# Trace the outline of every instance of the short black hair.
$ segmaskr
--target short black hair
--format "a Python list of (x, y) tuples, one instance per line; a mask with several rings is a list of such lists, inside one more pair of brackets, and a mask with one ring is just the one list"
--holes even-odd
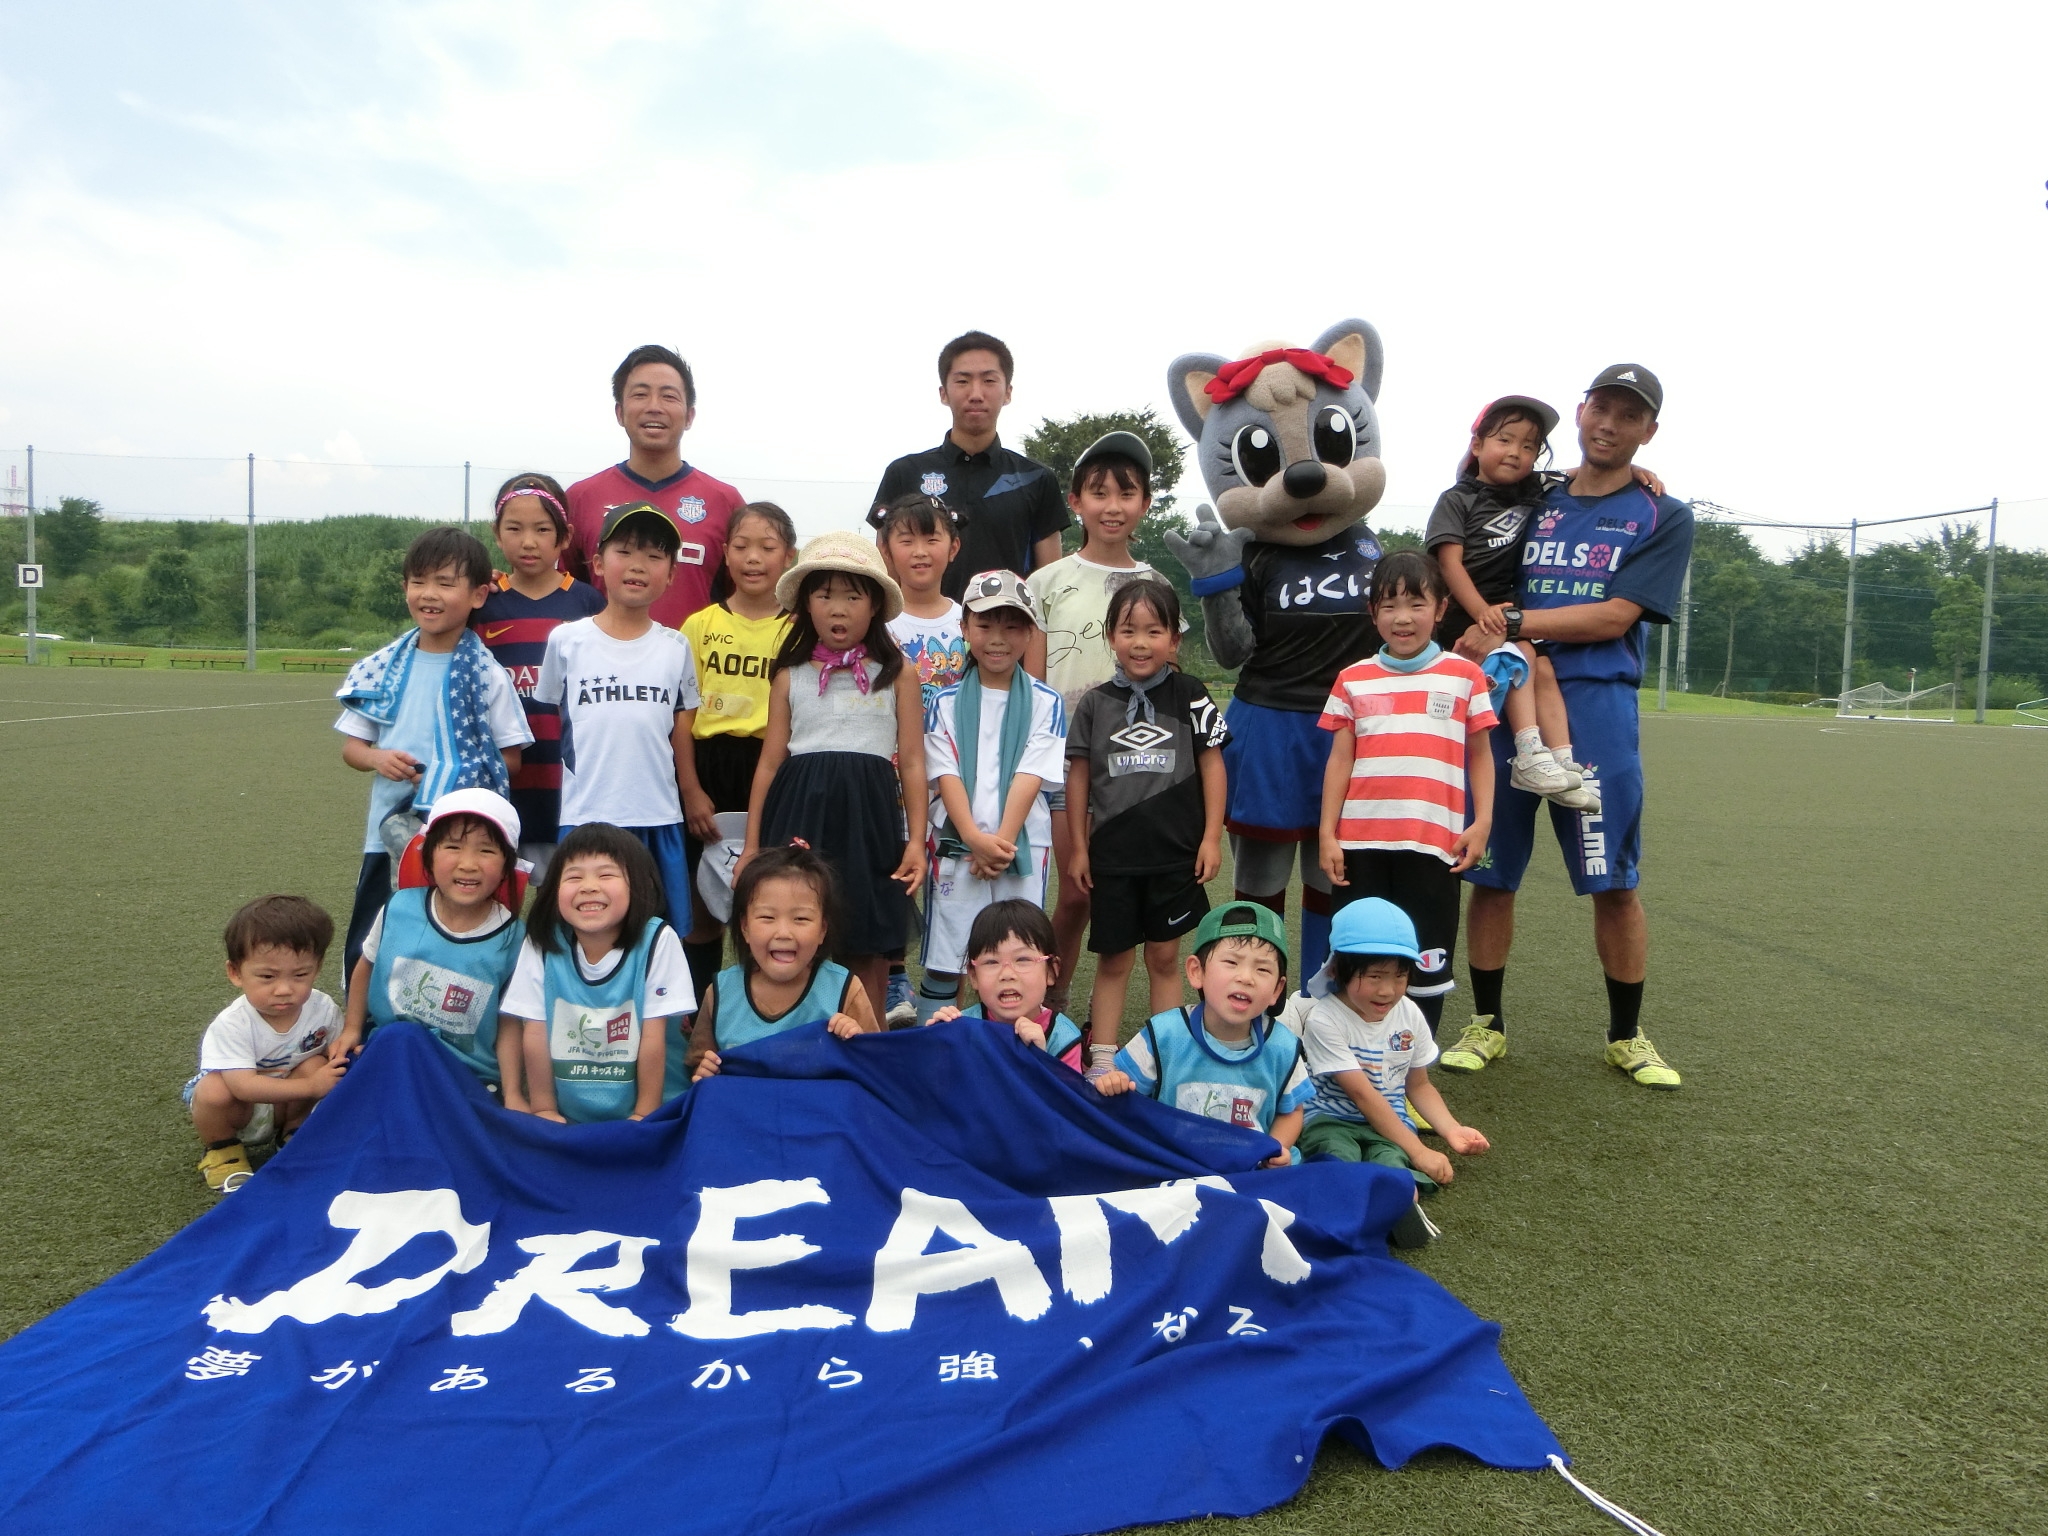
[(600, 556), (606, 547), (619, 544), (630, 550), (644, 545), (658, 549), (673, 561), (680, 554), (680, 532), (669, 519), (642, 512), (622, 520), (609, 536), (599, 541), (598, 550)]
[(431, 878), (432, 859), (439, 845), (459, 839), (473, 827), (485, 830), (506, 861), (508, 875), (518, 852), (507, 842), (503, 830), (494, 822), (485, 817), (469, 813), (459, 813), (434, 820), (424, 834), (421, 851), (422, 862)]
[(1152, 488), (1144, 467), (1135, 459), (1127, 455), (1105, 452), (1092, 458), (1072, 476), (1071, 493), (1075, 495), (1105, 477), (1112, 478), (1120, 489), (1140, 491), (1149, 500), (1152, 494)]
[(1448, 597), (1448, 589), (1439, 564), (1433, 556), (1418, 550), (1402, 550), (1385, 554), (1374, 567), (1370, 587), (1369, 610), (1376, 613), (1384, 599), (1404, 592), (1435, 603)]
[(943, 530), (956, 540), (960, 537), (964, 520), (960, 512), (942, 498), (917, 491), (876, 505), (869, 514), (868, 521), (884, 541), (895, 527), (909, 527), (923, 536)]
[(1104, 642), (1112, 635), (1132, 608), (1142, 606), (1150, 609), (1163, 625), (1178, 636), (1182, 622), (1182, 612), (1178, 594), (1167, 582), (1151, 575), (1119, 585), (1110, 595), (1102, 628)]
[(248, 902), (234, 913), (226, 926), (223, 937), (229, 963), (238, 967), (255, 951), (268, 946), (312, 955), (323, 962), (334, 933), (334, 922), (327, 912), (306, 898), (289, 895), (270, 895)]
[(424, 531), (407, 546), (403, 562), (403, 577), (408, 580), (434, 575), (452, 566), (473, 587), (490, 584), (493, 574), (492, 562), (484, 545), (465, 530), (454, 526), (441, 526)]
[(573, 940), (559, 913), (559, 893), (564, 869), (578, 857), (597, 856), (611, 859), (625, 872), (628, 888), (628, 909), (618, 943), (627, 951), (638, 943), (650, 920), (664, 915), (667, 906), (659, 868), (645, 846), (631, 833), (609, 823), (591, 822), (578, 825), (559, 842), (529, 909), (526, 934), (541, 953), (566, 953)]
[(981, 910), (970, 927), (965, 955), (969, 961), (996, 950), (1007, 940), (1014, 938), (1037, 949), (1057, 963), (1058, 945), (1050, 918), (1037, 903), (1019, 899), (996, 901)]
[(1332, 983), (1337, 990), (1348, 987), (1353, 980), (1369, 971), (1374, 965), (1391, 962), (1401, 966), (1406, 976), (1412, 979), (1415, 967), (1405, 956), (1395, 955), (1333, 951), (1330, 958)]
[(938, 356), (938, 375), (942, 385), (946, 382), (955, 361), (963, 353), (975, 350), (988, 350), (996, 356), (1006, 384), (1014, 381), (1014, 362), (1009, 347), (996, 337), (980, 330), (970, 330), (947, 343)]
[(777, 879), (801, 881), (810, 885), (822, 909), (826, 940), (812, 960), (810, 969), (814, 977), (818, 967), (837, 953), (842, 920), (837, 881), (830, 863), (800, 843), (760, 849), (737, 878), (732, 895), (731, 919), (740, 966), (750, 976), (759, 968), (740, 931), (755, 892), (767, 881)]
[(622, 405), (624, 390), (632, 372), (639, 367), (651, 364), (664, 364), (676, 370), (681, 379), (688, 408), (694, 409), (696, 402), (694, 379), (690, 366), (680, 354), (666, 346), (651, 343), (635, 347), (617, 367), (611, 380), (615, 405)]

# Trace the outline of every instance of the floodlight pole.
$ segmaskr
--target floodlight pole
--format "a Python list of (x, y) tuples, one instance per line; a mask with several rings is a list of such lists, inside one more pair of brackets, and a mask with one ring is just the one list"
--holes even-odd
[(1692, 570), (1690, 556), (1682, 581), (1678, 617), (1677, 690), (1682, 694), (1689, 692), (1688, 657), (1689, 653), (1690, 595)]
[(252, 451), (247, 457), (246, 623), (246, 670), (253, 673), (257, 670), (257, 599), (255, 500), (254, 489), (254, 455)]
[(1856, 567), (1858, 522), (1852, 518), (1850, 530), (1848, 573), (1845, 613), (1841, 686), (1840, 691), (1843, 696), (1852, 691), (1853, 627), (1855, 605), (1855, 571)]
[(1994, 497), (1990, 505), (1990, 518), (1984, 601), (1980, 642), (1980, 655), (1975, 723), (1985, 724), (1990, 664), (1995, 577), (1996, 526), (1998, 499)]
[(1657, 707), (1660, 712), (1668, 711), (1668, 701), (1667, 692), (1670, 650), (1670, 624), (1661, 627), (1658, 684), (1658, 700)]
[[(27, 449), (27, 475), (25, 521), (25, 563), (35, 564), (35, 541), (34, 449), (31, 444)], [(25, 656), (26, 664), (34, 666), (37, 662), (37, 589), (32, 586), (26, 589), (26, 614), (28, 631)]]
[(465, 460), (463, 467), (464, 476), (463, 483), (462, 524), (466, 529), (470, 521), (471, 463)]

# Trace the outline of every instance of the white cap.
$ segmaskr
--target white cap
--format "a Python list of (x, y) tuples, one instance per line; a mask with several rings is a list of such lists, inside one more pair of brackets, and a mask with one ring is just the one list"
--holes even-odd
[(436, 822), (451, 816), (468, 815), (482, 819), (496, 827), (503, 835), (508, 846), (516, 852), (520, 843), (521, 825), (518, 813), (506, 798), (489, 789), (479, 788), (463, 788), (443, 794), (433, 805), (427, 817), (424, 830), (430, 830)]

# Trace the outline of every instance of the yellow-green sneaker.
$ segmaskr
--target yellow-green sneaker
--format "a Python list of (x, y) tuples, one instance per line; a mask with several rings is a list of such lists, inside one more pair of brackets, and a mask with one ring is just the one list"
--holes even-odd
[(1680, 1074), (1668, 1065), (1645, 1035), (1638, 1035), (1608, 1044), (1606, 1055), (1607, 1063), (1628, 1074), (1638, 1084), (1656, 1089), (1675, 1090), (1681, 1086)]
[(1404, 1099), (1406, 1117), (1412, 1129), (1419, 1134), (1433, 1133), (1433, 1128), (1413, 1102)]
[(1495, 1015), (1474, 1016), (1457, 1041), (1440, 1056), (1438, 1064), (1447, 1070), (1469, 1073), (1481, 1071), (1490, 1061), (1506, 1055), (1507, 1045), (1504, 1033), (1492, 1027)]
[(228, 1146), (206, 1150), (197, 1167), (204, 1177), (209, 1188), (218, 1194), (230, 1193), (240, 1188), (254, 1173), (247, 1151), (238, 1141)]

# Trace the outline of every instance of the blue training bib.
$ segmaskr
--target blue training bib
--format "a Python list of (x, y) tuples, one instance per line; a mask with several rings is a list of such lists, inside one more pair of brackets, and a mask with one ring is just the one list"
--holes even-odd
[(544, 958), (546, 1027), (558, 1110), (572, 1123), (625, 1119), (632, 1114), (637, 1097), (637, 1066), (642, 1030), (640, 1007), (651, 950), (665, 925), (661, 918), (650, 918), (640, 938), (603, 979), (592, 981), (582, 975), (572, 934), (565, 952), (548, 952)]
[(387, 905), (367, 997), (370, 1028), (404, 1019), (426, 1026), (484, 1082), (499, 1081), (496, 1041), (502, 991), (514, 971), (525, 933), (517, 918), (487, 934), (451, 935), (432, 917), (430, 888), (406, 888), (394, 893)]

